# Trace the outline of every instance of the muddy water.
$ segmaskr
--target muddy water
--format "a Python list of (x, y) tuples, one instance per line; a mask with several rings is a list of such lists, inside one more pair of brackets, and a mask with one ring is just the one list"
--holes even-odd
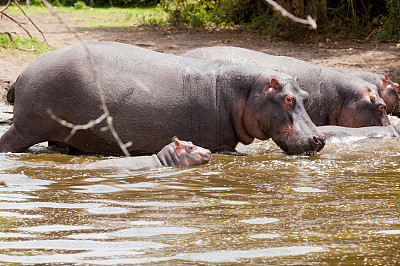
[(240, 151), (249, 153), (248, 156), (214, 155), (210, 164), (186, 168), (168, 168), (137, 173), (105, 170), (82, 171), (83, 166), (99, 158), (50, 154), (41, 146), (34, 148), (31, 153), (17, 154), (0, 154), (0, 180), (6, 180), (8, 187), (0, 186), (0, 263), (132, 264), (227, 263), (261, 263), (271, 265), (343, 264), (366, 265), (399, 265), (400, 258), (400, 140), (386, 139), (373, 142), (361, 142), (342, 144), (329, 143), (321, 153), (310, 157), (286, 156), (271, 141), (257, 142), (249, 146), (239, 146)]

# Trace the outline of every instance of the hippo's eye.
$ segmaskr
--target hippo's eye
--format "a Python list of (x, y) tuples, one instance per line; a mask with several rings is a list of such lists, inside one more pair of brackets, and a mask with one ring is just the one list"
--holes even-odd
[(283, 105), (286, 110), (288, 110), (292, 109), (295, 104), (295, 102), (296, 102), (294, 97), (290, 95), (285, 95), (283, 99)]
[(381, 116), (383, 115), (386, 110), (386, 105), (382, 104), (379, 104), (377, 108), (377, 114)]
[(191, 145), (189, 146), (187, 146), (187, 150), (190, 152), (193, 152), (195, 149), (195, 147)]

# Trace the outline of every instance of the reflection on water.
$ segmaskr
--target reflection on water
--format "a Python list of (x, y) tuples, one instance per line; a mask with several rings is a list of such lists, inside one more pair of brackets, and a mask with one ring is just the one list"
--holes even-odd
[(167, 168), (141, 172), (118, 172), (110, 170), (84, 170), (83, 166), (98, 159), (94, 157), (42, 153), (43, 147), (35, 147), (35, 153), (15, 154), (0, 154), (0, 180), (6, 180), (8, 187), (0, 186), (0, 263), (129, 264), (180, 263), (262, 263), (270, 265), (305, 264), (372, 264), (395, 265), (400, 263), (400, 142), (394, 138), (372, 142), (341, 144), (328, 144), (321, 153), (310, 157), (284, 155), (272, 141), (257, 142), (249, 146), (240, 146), (238, 150), (250, 154), (246, 156), (214, 155), (210, 164), (186, 168)]

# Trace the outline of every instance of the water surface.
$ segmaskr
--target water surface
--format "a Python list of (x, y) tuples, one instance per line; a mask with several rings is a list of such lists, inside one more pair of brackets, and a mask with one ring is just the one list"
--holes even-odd
[(211, 163), (187, 168), (167, 168), (141, 172), (130, 172), (106, 170), (83, 170), (83, 166), (99, 158), (89, 156), (74, 156), (47, 153), (43, 146), (33, 148), (31, 153), (15, 154), (0, 154), (0, 180), (6, 180), (8, 187), (0, 187), (0, 263), (132, 264), (221, 263), (262, 263), (270, 265), (346, 264), (363, 265), (373, 264), (394, 265), (400, 264), (400, 143), (396, 138), (346, 144), (328, 144), (319, 154), (311, 156), (287, 156), (271, 141), (258, 141), (249, 146), (239, 146), (239, 151), (250, 154), (246, 156), (213, 155)]

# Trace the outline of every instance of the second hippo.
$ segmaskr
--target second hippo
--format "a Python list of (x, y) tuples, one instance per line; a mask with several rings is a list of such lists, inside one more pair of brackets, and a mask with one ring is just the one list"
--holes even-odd
[(211, 157), (211, 151), (207, 149), (194, 145), (192, 142), (179, 140), (177, 137), (172, 137), (172, 143), (166, 145), (159, 153), (149, 156), (144, 156), (120, 158), (104, 160), (88, 164), (85, 168), (88, 169), (102, 169), (104, 168), (121, 169), (133, 171), (140, 171), (163, 167), (170, 166), (184, 167), (185, 166), (207, 163)]
[(368, 82), (377, 86), (379, 95), (384, 101), (387, 107), (387, 113), (395, 116), (400, 117), (400, 103), (399, 88), (399, 84), (390, 80), (388, 75), (379, 74), (366, 71), (347, 71), (343, 70), (343, 72), (355, 76), (359, 77)]
[(305, 105), (307, 111), (311, 119), (317, 126), (330, 125), (335, 125), (347, 127), (384, 126), (391, 124), (390, 123), (386, 113), (386, 105), (383, 99), (379, 97), (378, 90), (376, 86), (354, 75), (350, 75), (327, 67), (319, 67), (298, 59), (282, 56), (275, 56), (247, 49), (235, 47), (223, 47), (208, 47), (195, 49), (184, 54), (181, 56), (200, 59), (223, 64), (240, 65), (253, 65), (269, 67), (298, 78), (298, 81), (301, 88), (309, 93), (309, 100)]

